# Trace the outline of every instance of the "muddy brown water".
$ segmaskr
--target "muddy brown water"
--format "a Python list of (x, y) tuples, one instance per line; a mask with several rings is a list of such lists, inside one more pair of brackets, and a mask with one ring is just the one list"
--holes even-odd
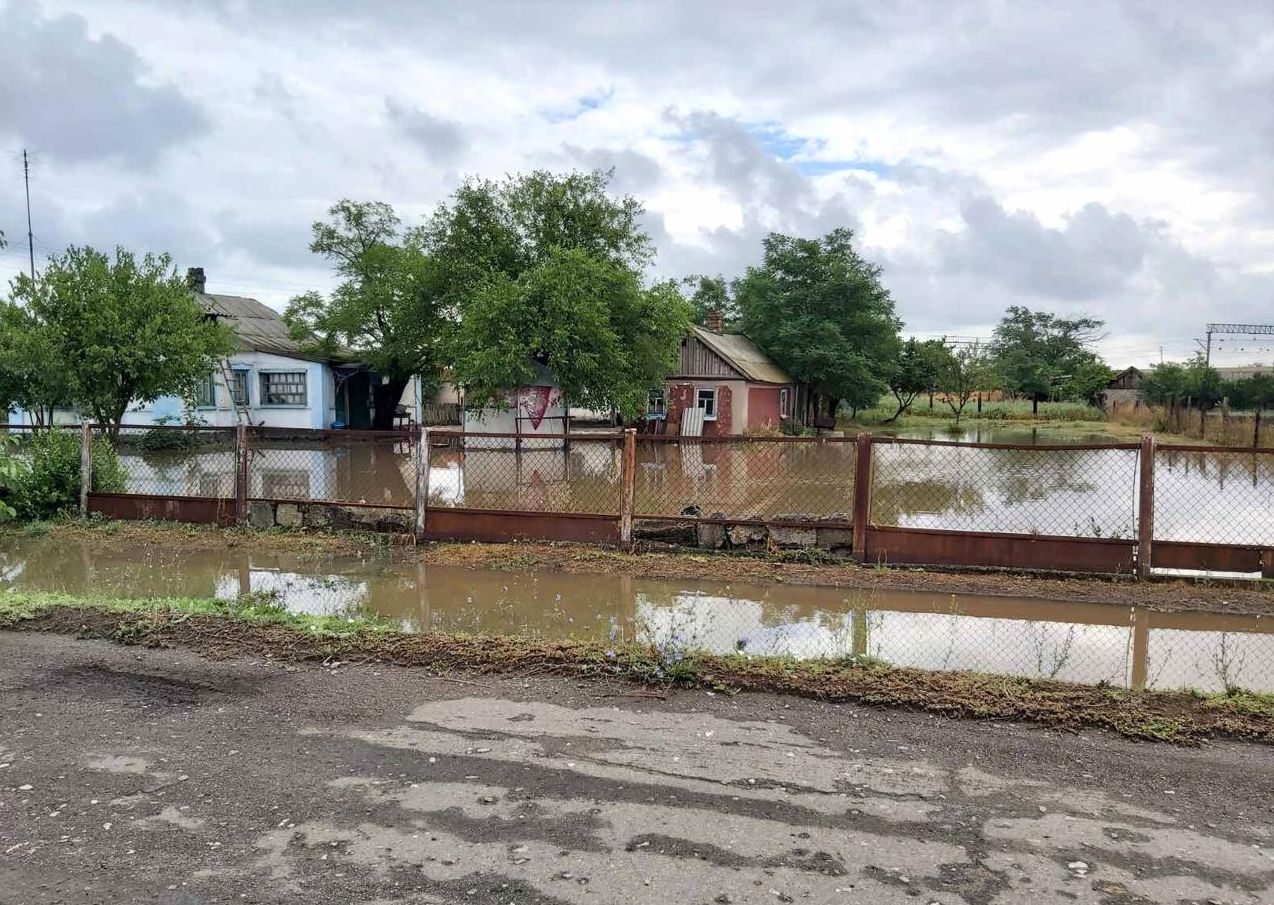
[[(1031, 450), (880, 444), (874, 451), (872, 520), (877, 524), (960, 530), (1126, 538), (1136, 537), (1137, 452), (1117, 449)], [(675, 444), (638, 442), (635, 500), (638, 516), (677, 516), (685, 512), (741, 518), (849, 519), (852, 510), (855, 448), (852, 443)], [(617, 442), (579, 435), (567, 450), (554, 441), (524, 441), (524, 449), (484, 448), (478, 439), (430, 450), (429, 492), (432, 506), (618, 514), (622, 449)], [(1161, 451), (1157, 459), (1156, 539), (1274, 546), (1274, 454)], [(414, 505), (415, 463), (411, 444), (384, 440), (305, 447), (266, 443), (252, 451), (251, 498), (343, 500), (409, 508)], [(122, 455), (131, 492), (234, 497), (235, 463), (233, 449)], [(978, 430), (938, 434), (936, 438), (999, 443), (1058, 443), (1045, 432)]]
[(142, 550), (95, 552), (74, 541), (29, 538), (0, 540), (0, 588), (129, 596), (174, 596), (233, 599), (247, 592), (276, 599), (294, 612), (335, 616), (379, 615), (410, 631), (435, 630), (654, 643), (671, 658), (694, 649), (808, 657), (872, 656), (897, 665), (1129, 685), (1143, 680), (1148, 687), (1214, 690), (1235, 686), (1274, 692), (1274, 618), (1199, 613), (1162, 613), (1124, 606), (1004, 597), (635, 578), (631, 576), (489, 571), (354, 556), (313, 558), (277, 552)]

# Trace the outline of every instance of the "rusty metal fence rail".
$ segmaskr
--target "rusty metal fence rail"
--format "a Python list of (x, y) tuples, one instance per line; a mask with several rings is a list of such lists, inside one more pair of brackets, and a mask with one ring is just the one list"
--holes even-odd
[[(147, 426), (122, 428), (115, 440), (127, 485), (103, 511), (124, 516), (128, 497), (203, 501), (202, 507), (163, 509), (165, 513), (226, 521), (247, 521), (256, 503), (292, 503), (400, 511), (420, 538), (577, 540), (629, 544), (657, 525), (684, 526), (680, 541), (715, 546), (829, 546), (870, 563), (1001, 567), (1148, 574), (1154, 569), (1274, 574), (1274, 450), (1158, 446), (1148, 437), (1138, 444), (1016, 445), (860, 437), (639, 438), (633, 431), (500, 434), (431, 427), (385, 432)], [(288, 524), (329, 524), (300, 518), (290, 509)]]

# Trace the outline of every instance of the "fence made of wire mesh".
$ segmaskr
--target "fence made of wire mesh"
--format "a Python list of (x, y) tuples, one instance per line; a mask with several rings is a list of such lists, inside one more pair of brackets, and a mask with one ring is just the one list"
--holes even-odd
[(124, 476), (124, 493), (180, 497), (205, 497), (234, 498), (236, 490), (237, 469), (236, 437), (235, 428), (154, 425), (143, 427), (122, 426), (116, 432), (107, 427), (94, 427), (94, 438), (113, 444)]
[(667, 517), (692, 516), (746, 519), (750, 520), (850, 522), (854, 496), (855, 443), (844, 438), (770, 438), (766, 437), (717, 442), (642, 438), (636, 442), (635, 511), (638, 517)]
[(390, 508), (413, 508), (415, 504), (418, 434), (405, 431), (295, 431), (286, 429), (254, 427), (249, 432), (248, 481), (247, 496), (251, 499), (343, 502)]
[(619, 434), (534, 437), (430, 432), (428, 506), (537, 512), (619, 514), (621, 503), (623, 438)]
[(954, 530), (1131, 539), (1136, 536), (1138, 449), (1132, 446), (1018, 447), (907, 441), (873, 442), (871, 517), (873, 524)]
[(1274, 452), (1206, 449), (1173, 447), (1157, 450), (1155, 471), (1155, 539), (1164, 540), (1274, 547)]

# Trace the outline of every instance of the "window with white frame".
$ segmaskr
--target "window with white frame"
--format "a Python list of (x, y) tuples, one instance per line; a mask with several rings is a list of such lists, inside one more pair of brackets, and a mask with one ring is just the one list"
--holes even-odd
[(699, 389), (697, 393), (696, 406), (704, 412), (704, 421), (716, 420), (717, 415), (717, 389)]
[(307, 405), (307, 375), (305, 371), (280, 371), (276, 372), (261, 372), (260, 377), (260, 406), (278, 406), (303, 407)]
[(650, 391), (648, 395), (647, 410), (647, 415), (652, 416), (659, 416), (666, 415), (667, 410), (666, 405), (666, 396), (664, 388), (658, 388)]
[(781, 419), (790, 417), (791, 411), (790, 398), (791, 400), (791, 392), (789, 388), (781, 388), (779, 392), (779, 411)]

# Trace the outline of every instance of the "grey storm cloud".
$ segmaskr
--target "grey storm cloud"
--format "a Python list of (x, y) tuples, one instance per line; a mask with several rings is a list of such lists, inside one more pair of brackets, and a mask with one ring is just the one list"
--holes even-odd
[(174, 86), (147, 82), (147, 66), (132, 47), (110, 34), (91, 38), (85, 19), (73, 14), (45, 18), (34, 3), (17, 0), (0, 7), (0, 58), (4, 71), (0, 81), (0, 132), (52, 156), (71, 161), (116, 157), (136, 166), (151, 162), (170, 145), (204, 132), (209, 127), (204, 112)]
[(442, 164), (450, 164), (459, 160), (469, 144), (463, 126), (455, 121), (434, 115), (422, 109), (398, 102), (391, 98), (386, 98), (385, 105), (386, 116), (402, 135), (424, 151), (432, 161)]
[(1099, 299), (1105, 294), (1123, 289), (1129, 280), (1141, 270), (1149, 253), (1152, 237), (1127, 214), (1110, 212), (1100, 204), (1090, 203), (1068, 218), (1061, 228), (1044, 227), (1034, 215), (1026, 211), (1007, 212), (991, 197), (982, 196), (966, 200), (961, 209), (964, 225), (962, 232), (941, 234), (938, 244), (942, 263), (947, 271), (972, 273), (1003, 283), (1006, 287), (1034, 298), (1053, 298), (1078, 301)]

